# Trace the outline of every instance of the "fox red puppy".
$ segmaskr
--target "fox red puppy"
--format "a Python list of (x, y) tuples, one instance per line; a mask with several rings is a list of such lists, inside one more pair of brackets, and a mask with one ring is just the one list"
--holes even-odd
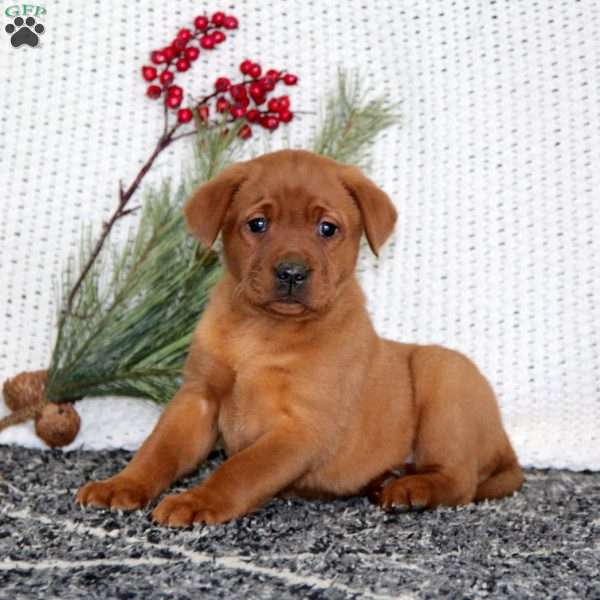
[[(229, 458), (200, 485), (184, 493), (166, 496), (153, 511), (155, 521), (170, 526), (224, 522), (252, 511), (276, 495), (330, 497), (360, 494), (377, 477), (383, 482), (375, 497), (382, 507), (420, 508), (462, 504), (507, 495), (518, 489), (524, 477), (502, 423), (493, 390), (475, 365), (462, 354), (442, 347), (399, 343), (378, 337), (366, 311), (365, 298), (354, 275), (361, 235), (365, 234), (373, 252), (377, 253), (394, 228), (397, 214), (388, 196), (357, 169), (305, 151), (283, 150), (231, 166), (195, 191), (184, 209), (188, 227), (204, 245), (211, 245), (222, 231), (225, 270), (196, 329), (184, 370), (184, 382), (146, 441), (123, 471), (104, 481), (86, 483), (76, 497), (81, 504), (132, 510), (148, 504), (177, 479), (197, 468), (221, 438)], [(385, 473), (404, 464), (410, 456), (414, 464), (407, 476), (380, 478)]]

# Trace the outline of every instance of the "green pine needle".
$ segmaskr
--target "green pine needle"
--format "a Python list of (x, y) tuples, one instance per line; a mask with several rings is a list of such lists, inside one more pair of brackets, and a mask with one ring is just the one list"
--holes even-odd
[[(167, 402), (177, 388), (183, 363), (194, 327), (207, 301), (208, 293), (220, 275), (220, 267), (215, 253), (201, 248), (186, 232), (181, 211), (181, 202), (184, 196), (182, 188), (172, 195), (169, 186), (165, 185), (160, 190), (147, 192), (137, 234), (124, 246), (120, 255), (114, 250), (110, 266), (98, 260), (84, 281), (70, 315), (65, 315), (59, 322), (59, 337), (53, 354), (48, 385), (48, 398), (56, 400), (66, 400), (88, 395), (115, 394), (148, 397), (160, 402)], [(72, 269), (64, 279), (63, 292), (65, 298), (73, 283)]]
[(368, 93), (361, 84), (358, 72), (350, 75), (339, 69), (336, 88), (327, 98), (320, 128), (311, 149), (315, 152), (347, 164), (352, 164), (367, 170), (370, 166), (366, 156), (370, 147), (379, 133), (393, 125), (399, 123), (400, 118), (395, 105), (389, 103), (381, 97), (368, 100)]

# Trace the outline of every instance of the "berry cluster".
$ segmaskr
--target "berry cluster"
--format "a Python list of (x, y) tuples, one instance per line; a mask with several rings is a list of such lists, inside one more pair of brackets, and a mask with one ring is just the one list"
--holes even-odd
[[(240, 83), (233, 83), (226, 77), (217, 78), (214, 85), (216, 92), (209, 97), (216, 97), (215, 111), (219, 113), (229, 113), (234, 120), (244, 118), (247, 122), (240, 130), (239, 134), (244, 140), (252, 136), (252, 129), (248, 123), (256, 124), (271, 131), (276, 130), (280, 123), (288, 123), (293, 119), (294, 115), (290, 108), (290, 100), (287, 95), (268, 98), (269, 93), (273, 91), (280, 81), (289, 86), (297, 84), (298, 79), (296, 75), (273, 69), (267, 70), (264, 74), (261, 65), (250, 60), (244, 60), (239, 67), (241, 74), (247, 76)], [(199, 116), (206, 118), (210, 112), (207, 105), (203, 104), (198, 108), (204, 112)]]
[[(212, 50), (227, 39), (223, 29), (230, 30), (238, 29), (238, 21), (236, 17), (219, 11), (209, 17), (201, 15), (194, 18), (194, 29), (182, 28), (171, 44), (150, 54), (150, 59), (153, 64), (142, 66), (142, 76), (145, 81), (158, 83), (151, 83), (146, 91), (147, 96), (153, 99), (158, 99), (164, 94), (164, 101), (166, 106), (171, 109), (177, 109), (183, 101), (183, 91), (181, 87), (173, 84), (175, 77), (175, 72), (184, 72), (188, 70), (193, 62), (200, 56), (201, 50)], [(179, 123), (189, 122), (193, 117), (192, 111), (187, 108), (181, 108), (177, 115)], [(194, 45), (195, 40), (199, 45)]]
[[(239, 136), (245, 140), (252, 136), (252, 123), (271, 131), (277, 129), (280, 123), (288, 123), (295, 117), (290, 107), (290, 98), (285, 95), (277, 97), (271, 94), (280, 82), (288, 86), (294, 86), (298, 80), (297, 76), (285, 71), (270, 69), (264, 72), (260, 64), (247, 59), (240, 64), (239, 69), (243, 76), (242, 80), (234, 83), (226, 77), (217, 78), (212, 92), (189, 107), (181, 107), (184, 100), (184, 90), (174, 83), (176, 73), (187, 71), (203, 50), (213, 49), (227, 38), (222, 29), (233, 30), (239, 26), (236, 17), (219, 11), (210, 16), (197, 16), (194, 20), (194, 28), (181, 28), (171, 44), (150, 54), (151, 65), (142, 66), (142, 78), (150, 84), (145, 94), (152, 99), (162, 98), (166, 109), (177, 110), (177, 122), (170, 131), (166, 128), (167, 113), (165, 110), (165, 128), (170, 140), (179, 125), (192, 121), (194, 114), (203, 122), (208, 123), (211, 113), (224, 115), (227, 124), (241, 119), (245, 121), (239, 131)], [(223, 124), (223, 116), (218, 120)]]

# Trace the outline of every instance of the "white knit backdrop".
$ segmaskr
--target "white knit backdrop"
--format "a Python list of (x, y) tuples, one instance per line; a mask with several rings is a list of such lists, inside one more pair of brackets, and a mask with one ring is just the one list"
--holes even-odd
[[(44, 2), (48, 14), (38, 19), (47, 27), (39, 48), (13, 48), (3, 27), (11, 21), (3, 11), (14, 3), (4, 0), (0, 20), (0, 183), (2, 210), (0, 221), (0, 378), (47, 365), (55, 328), (54, 279), (77, 246), (83, 224), (99, 225), (115, 207), (118, 177), (130, 181), (156, 141), (161, 125), (160, 107), (146, 98), (139, 70), (152, 49), (166, 44), (194, 15), (221, 9), (239, 16), (240, 28), (216, 51), (204, 54), (183, 79), (187, 90), (199, 96), (218, 75), (235, 76), (237, 63), (248, 56), (270, 67), (285, 67), (299, 75), (300, 85), (290, 90), (296, 108), (316, 110), (339, 65), (359, 68), (371, 89), (402, 102), (403, 126), (382, 134), (373, 150), (373, 178), (394, 198), (400, 217), (394, 236), (377, 262), (364, 251), (359, 269), (378, 331), (397, 340), (441, 343), (461, 350), (476, 360), (497, 391), (507, 428), (524, 465), (600, 469), (600, 341), (598, 304), (600, 299), (600, 5), (594, 0), (531, 0), (298, 1), (249, 0), (236, 3), (140, 1)], [(86, 399), (78, 404), (84, 429), (72, 447), (136, 447), (151, 428), (158, 411), (147, 402)], [(162, 158), (155, 175), (179, 175), (190, 149), (182, 143)], [(1, 433), (0, 443), (40, 444), (28, 423)], [(316, 117), (307, 114), (288, 127), (294, 144), (301, 146), (314, 129)], [(277, 132), (272, 147), (282, 143)]]

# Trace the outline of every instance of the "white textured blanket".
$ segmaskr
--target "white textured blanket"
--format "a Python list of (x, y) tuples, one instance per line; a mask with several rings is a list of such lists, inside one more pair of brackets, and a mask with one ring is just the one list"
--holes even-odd
[[(315, 111), (338, 66), (359, 67), (372, 89), (402, 102), (404, 125), (381, 136), (373, 151), (373, 177), (393, 198), (401, 215), (395, 235), (377, 262), (364, 251), (359, 268), (379, 332), (399, 340), (443, 343), (473, 356), (497, 390), (507, 428), (524, 465), (600, 469), (600, 82), (600, 5), (592, 0), (519, 1), (361, 1), (314, 2), (245, 0), (234, 7), (213, 2), (72, 2), (44, 2), (46, 14), (36, 17), (45, 29), (38, 47), (12, 47), (4, 27), (15, 19), (2, 12), (0, 37), (0, 378), (47, 365), (54, 332), (55, 298), (52, 284), (70, 253), (77, 249), (83, 224), (99, 227), (115, 205), (118, 178), (130, 181), (151, 149), (161, 126), (159, 106), (145, 98), (139, 70), (152, 49), (163, 45), (200, 10), (234, 12), (241, 27), (227, 42), (184, 75), (188, 90), (201, 94), (220, 75), (234, 75), (238, 62), (247, 57), (298, 73), (301, 84), (291, 93), (296, 107)], [(79, 404), (84, 427), (75, 445), (134, 447), (150, 428), (158, 412), (142, 402), (87, 400)], [(182, 144), (163, 157), (155, 176), (179, 175), (190, 148)], [(302, 145), (314, 128), (316, 116), (306, 114), (289, 128), (293, 145)], [(28, 424), (1, 433), (0, 442), (37, 443)], [(283, 143), (276, 133), (272, 145)]]

